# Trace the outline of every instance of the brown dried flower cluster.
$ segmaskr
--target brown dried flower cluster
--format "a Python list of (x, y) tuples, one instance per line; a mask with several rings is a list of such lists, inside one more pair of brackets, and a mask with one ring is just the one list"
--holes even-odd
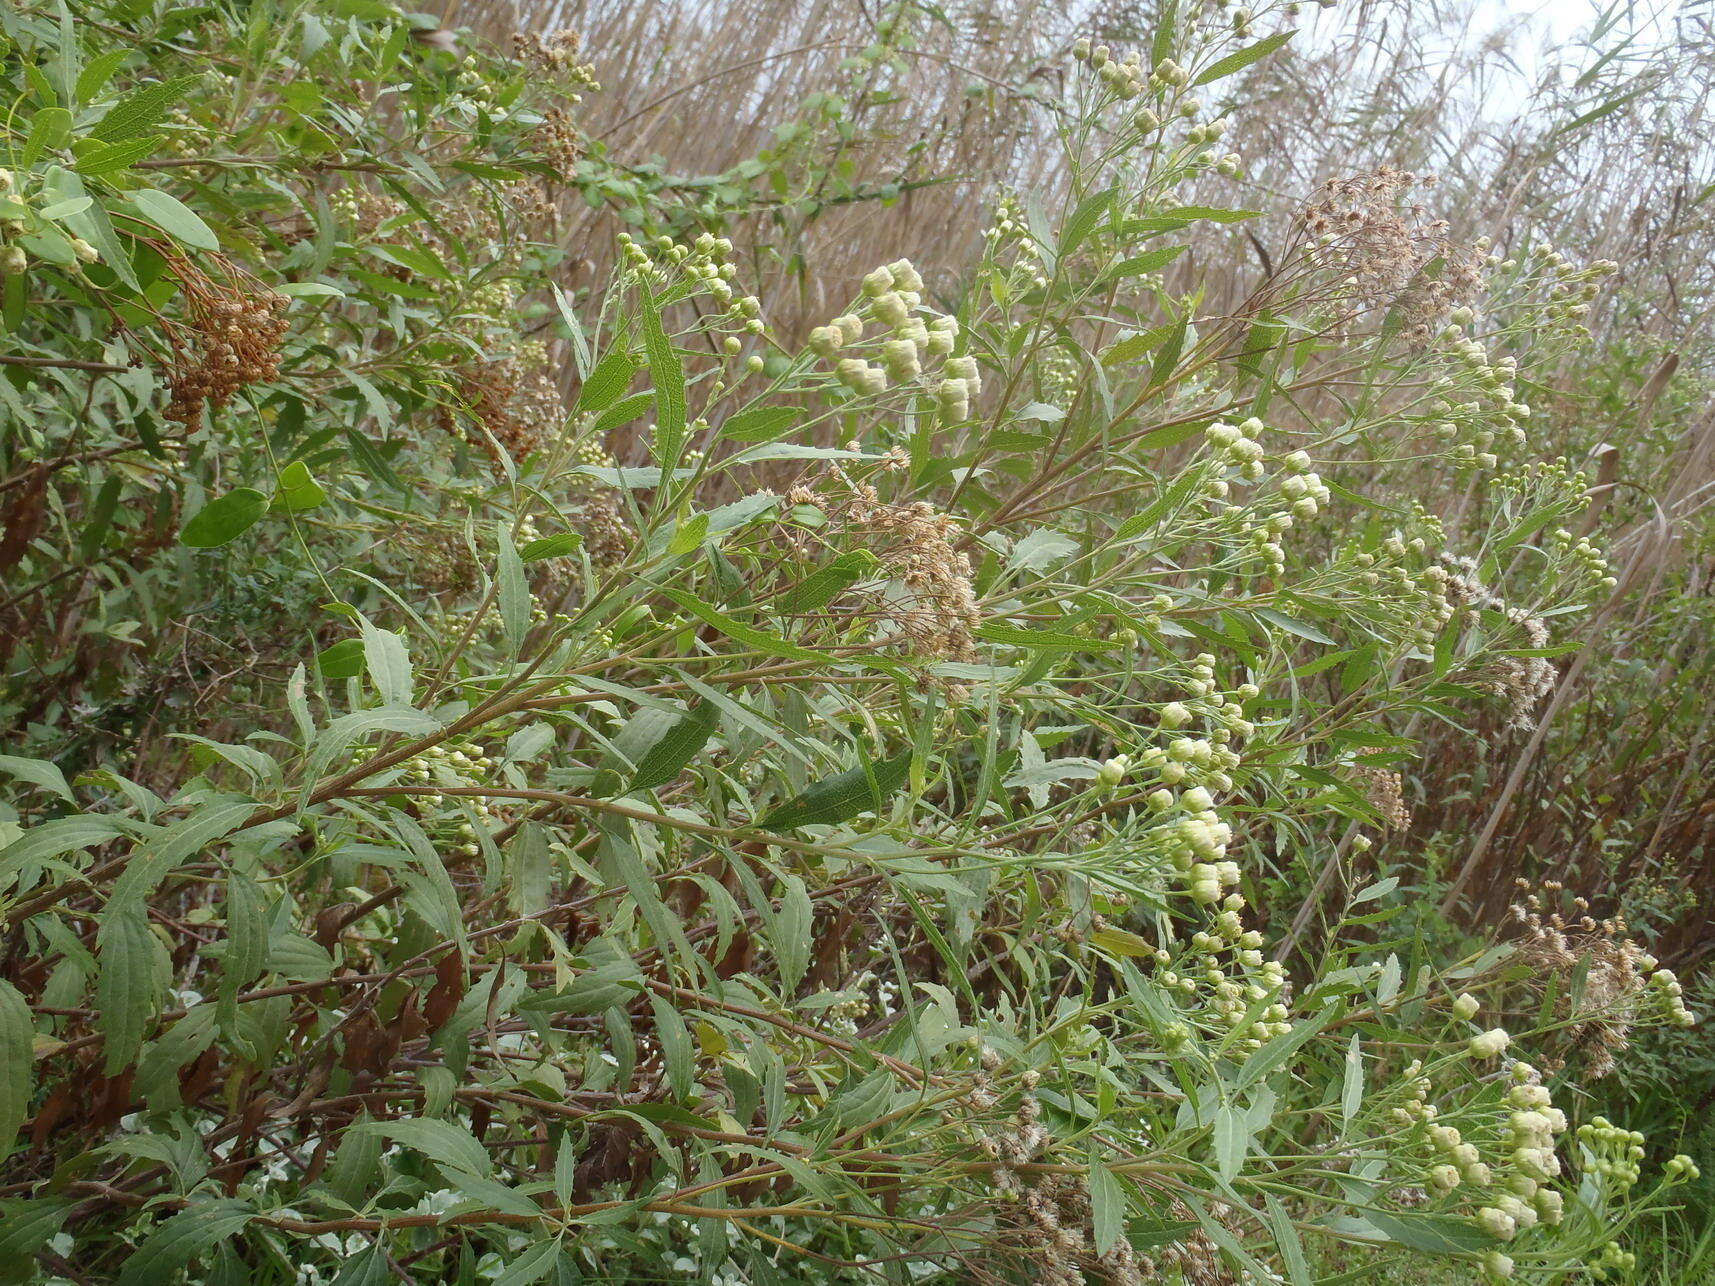
[(1412, 819), (1411, 813), (1404, 801), (1402, 776), (1396, 771), (1364, 765), (1353, 767), (1350, 773), (1350, 781), (1376, 811), (1388, 829), (1398, 831), (1409, 829)]
[[(1047, 1286), (1078, 1286), (1095, 1279), (1121, 1286), (1140, 1286), (1144, 1280), (1132, 1247), (1123, 1236), (1106, 1253), (1098, 1253), (1091, 1231), (1093, 1216), (1087, 1182), (1082, 1174), (1038, 1173), (1021, 1170), (1038, 1155), (1050, 1137), (1040, 1123), (1041, 1105), (1034, 1092), (1039, 1082), (1039, 1073), (1027, 1069), (1022, 1078), (1024, 1092), (1014, 1115), (999, 1128), (981, 1133), (976, 1146), (992, 1163), (993, 1186), (1003, 1199), (1002, 1218), (1016, 1228), (1025, 1249)], [(982, 1069), (964, 1100), (965, 1106), (980, 1113), (991, 1110), (997, 1099), (990, 1077), (1000, 1066), (999, 1056), (986, 1047), (982, 1052)]]
[(1413, 193), (1434, 184), (1437, 177), (1384, 166), (1369, 173), (1329, 180), (1302, 213), (1303, 226), (1312, 239), (1307, 254), (1312, 263), (1341, 274), (1358, 299), (1370, 307), (1399, 306), (1407, 336), (1425, 339), (1453, 309), (1473, 297), (1482, 282), (1479, 253), (1451, 242), (1446, 221), (1431, 218)]
[(788, 502), (818, 504), (855, 540), (853, 546), (874, 552), (892, 583), (881, 591), (880, 609), (898, 631), (890, 641), (902, 642), (915, 656), (958, 661), (975, 660), (974, 632), (981, 620), (972, 583), (973, 570), (968, 556), (956, 548), (961, 532), (955, 520), (925, 501), (897, 504), (881, 501), (874, 486), (853, 483), (836, 470), (850, 495), (836, 503), (804, 486), (792, 489)]
[[(1590, 1078), (1604, 1077), (1615, 1068), (1617, 1054), (1628, 1047), (1631, 1024), (1646, 1001), (1648, 980), (1656, 965), (1654, 957), (1630, 938), (1625, 920), (1619, 916), (1598, 920), (1589, 914), (1589, 902), (1581, 896), (1570, 899), (1570, 917), (1545, 905), (1544, 893), (1558, 901), (1565, 888), (1559, 881), (1545, 881), (1539, 893), (1523, 879), (1516, 881), (1520, 898), (1508, 908), (1511, 916), (1524, 932), (1516, 950), (1540, 975), (1560, 978), (1560, 1014), (1571, 1023), (1564, 1031), (1569, 1043), (1558, 1064), (1578, 1057)], [(1581, 991), (1574, 995), (1570, 980), (1582, 968), (1585, 974)]]
[[(565, 414), (559, 392), (536, 353), (514, 353), (465, 366), (456, 375), (456, 387), (472, 422), (466, 437), (498, 460), (501, 451), (516, 462), (539, 450), (560, 428)], [(449, 430), (453, 429), (452, 412), (444, 412)]]
[[(1496, 657), (1494, 676), (1484, 685), (1488, 691), (1508, 702), (1508, 728), (1525, 729), (1534, 727), (1536, 706), (1555, 686), (1558, 672), (1545, 657)], [(1441, 559), (1451, 570), (1444, 587), (1449, 598), (1467, 608), (1474, 622), (1482, 609), (1495, 611), (1520, 628), (1530, 649), (1547, 649), (1551, 639), (1545, 622), (1520, 608), (1512, 607), (1481, 582), (1474, 559), (1443, 554)]]
[(545, 111), (542, 124), (533, 131), (533, 140), (541, 155), (560, 176), (569, 178), (575, 171), (576, 164), (583, 152), (581, 139), (569, 116), (561, 108), (555, 107)]
[(184, 302), (183, 320), (165, 327), (174, 354), (169, 383), (171, 394), (165, 418), (189, 426), (197, 423), (207, 405), (219, 411), (241, 387), (275, 380), (279, 371), (279, 350), (287, 328), (286, 297), (268, 289), (225, 258), (214, 254), (204, 258), (214, 270), (174, 254), (168, 260), (171, 273), (179, 280)]
[(512, 38), (515, 56), (537, 70), (547, 72), (558, 72), (579, 67), (578, 56), (581, 50), (581, 35), (574, 29), (561, 29), (549, 34), (516, 32)]

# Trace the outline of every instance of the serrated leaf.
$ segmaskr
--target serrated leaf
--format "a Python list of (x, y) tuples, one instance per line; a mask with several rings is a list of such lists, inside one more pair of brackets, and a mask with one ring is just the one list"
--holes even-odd
[(860, 549), (843, 553), (787, 591), (778, 602), (779, 611), (785, 615), (801, 615), (819, 610), (852, 585), (873, 571), (879, 564), (879, 558), (869, 550)]
[(652, 295), (645, 295), (643, 313), (643, 334), (652, 383), (656, 420), (654, 439), (655, 460), (665, 476), (677, 467), (685, 442), (686, 416), (685, 376), (682, 364), (664, 329), (659, 305)]
[(365, 663), (371, 677), (385, 705), (409, 707), (414, 690), (413, 673), (405, 640), (397, 633), (380, 629), (360, 614), (359, 619)]
[(484, 1177), (492, 1172), (490, 1156), (483, 1144), (466, 1129), (448, 1121), (426, 1118), (407, 1118), (392, 1121), (370, 1122), (356, 1128), (376, 1134), (409, 1148), (450, 1169)]
[(711, 702), (703, 701), (695, 705), (682, 717), (669, 726), (641, 757), (629, 785), (631, 790), (649, 790), (673, 780), (705, 746), (719, 725), (719, 711)]
[(868, 812), (879, 810), (903, 785), (907, 777), (911, 755), (906, 752), (875, 764), (862, 764), (813, 784), (792, 800), (769, 812), (758, 824), (764, 829), (785, 830), (808, 825), (835, 825)]
[(1213, 1124), (1213, 1143), (1218, 1172), (1223, 1181), (1230, 1183), (1240, 1173), (1248, 1146), (1247, 1114), (1235, 1105), (1223, 1104), (1216, 1112)]
[(105, 1037), (105, 1069), (111, 1076), (135, 1062), (149, 1023), (157, 1016), (162, 998), (160, 960), (163, 950), (149, 926), (148, 917), (141, 901), (109, 906), (97, 934), (99, 972), (96, 987), (98, 1026)]
[(575, 409), (582, 413), (594, 413), (602, 411), (615, 403), (624, 393), (639, 367), (629, 354), (622, 350), (616, 350), (603, 358), (585, 381), (579, 393)]
[(27, 1000), (10, 984), (0, 979), (0, 1158), (7, 1155), (18, 1130), (29, 1115), (33, 1084), (34, 1025)]
[(105, 144), (82, 152), (74, 162), (74, 168), (82, 175), (93, 178), (107, 176), (128, 168), (138, 161), (150, 156), (159, 148), (163, 141), (162, 135), (147, 135), (119, 142)]
[(1092, 1218), (1092, 1232), (1097, 1254), (1104, 1257), (1119, 1243), (1125, 1232), (1126, 1201), (1124, 1190), (1119, 1180), (1107, 1166), (1092, 1158), (1089, 1165), (1088, 1184)]
[(176, 1273), (215, 1246), (240, 1232), (256, 1215), (243, 1201), (221, 1200), (194, 1205), (167, 1219), (127, 1257), (116, 1279), (116, 1286), (154, 1286), (174, 1279)]
[(1202, 86), (1240, 71), (1272, 53), (1284, 45), (1296, 34), (1293, 29), (1273, 34), (1212, 63), (1192, 81), (1194, 87)]
[(191, 87), (201, 82), (201, 76), (192, 75), (143, 85), (112, 106), (88, 132), (88, 136), (105, 142), (118, 142), (146, 132), (165, 116), (184, 96)]
[(75, 799), (61, 769), (51, 761), (11, 755), (0, 754), (0, 773), (5, 773), (51, 792), (67, 802), (75, 804)]
[(1362, 1058), (1360, 1033), (1353, 1033), (1348, 1046), (1344, 1061), (1341, 1107), (1343, 1124), (1347, 1129), (1363, 1103), (1365, 1077)]

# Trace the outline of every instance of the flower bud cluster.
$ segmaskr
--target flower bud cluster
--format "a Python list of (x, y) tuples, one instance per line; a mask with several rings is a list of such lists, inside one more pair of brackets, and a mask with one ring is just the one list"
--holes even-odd
[[(940, 314), (922, 315), (922, 278), (907, 259), (874, 269), (863, 278), (863, 301), (852, 311), (835, 318), (831, 324), (814, 328), (807, 339), (810, 350), (833, 364), (837, 379), (855, 394), (877, 396), (893, 384), (930, 386), (942, 419), (952, 424), (969, 418), (971, 405), (982, 386), (975, 357), (952, 355), (960, 333), (956, 317)], [(868, 321), (878, 322), (889, 334), (879, 342), (879, 364), (862, 355), (839, 356), (845, 350), (861, 343)], [(926, 374), (925, 360), (942, 358), (938, 380)]]
[(1601, 1176), (1608, 1181), (1614, 1191), (1623, 1191), (1635, 1185), (1641, 1177), (1640, 1163), (1645, 1155), (1645, 1136), (1640, 1132), (1627, 1130), (1613, 1124), (1607, 1117), (1598, 1115), (1577, 1129), (1577, 1136), (1585, 1151), (1585, 1172)]
[[(462, 787), (483, 783), (495, 767), (496, 762), (479, 743), (435, 744), (397, 765), (393, 771), (393, 779), (402, 784), (448, 787)], [(455, 831), (461, 842), (458, 852), (464, 857), (476, 857), (479, 853), (474, 824), (467, 819), (456, 824)], [(489, 822), (495, 815), (488, 800), (481, 798), (461, 799), (481, 821)], [(446, 797), (432, 791), (421, 797), (430, 805), (442, 805)], [(366, 758), (373, 754), (372, 749), (360, 757)]]
[(1138, 96), (1153, 78), (1142, 66), (1139, 56), (1135, 52), (1117, 60), (1106, 44), (1093, 45), (1085, 38), (1074, 43), (1073, 58), (1088, 64), (1096, 73), (1107, 88), (1119, 99), (1128, 101)]

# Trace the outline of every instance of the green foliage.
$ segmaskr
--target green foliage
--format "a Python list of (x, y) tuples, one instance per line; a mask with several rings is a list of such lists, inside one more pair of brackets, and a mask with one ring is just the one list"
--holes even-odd
[[(1226, 309), (1159, 276), (1196, 238), (1229, 236), (1256, 212), (1190, 203), (1197, 177), (1234, 168), (1186, 91), (1236, 74), (1284, 42), (1182, 12), (1142, 58), (1080, 47), (1054, 114), (1070, 184), (1062, 200), (1003, 198), (980, 259), (933, 291), (904, 259), (873, 268), (802, 341), (772, 323), (717, 222), (753, 196), (629, 188), (566, 115), (592, 81), (565, 41), (468, 56), (381, 3), (9, 9), (3, 438), (6, 685), (0, 716), (22, 733), (0, 822), (0, 1192), (5, 1270), (23, 1279), (376, 1282), (401, 1273), (495, 1280), (1220, 1280), (1278, 1272), (1296, 1285), (1335, 1247), (1545, 1282), (1624, 1263), (1623, 1237), (1690, 1168), (1643, 1175), (1641, 1139), (1595, 1120), (1570, 1129), (1563, 1061), (1524, 1061), (1569, 1026), (1552, 1001), (1517, 1012), (1537, 973), (1522, 947), (1431, 956), (1409, 930), (1397, 874), (1334, 906), (1321, 948), (1295, 977), (1263, 948), (1301, 933), (1251, 904), (1386, 822), (1372, 786), (1414, 743), (1397, 729), (1538, 699), (1550, 628), (1612, 587), (1601, 555), (1566, 532), (1590, 480), (1532, 455), (1520, 389), (1580, 339), (1575, 304), (1605, 273), (1554, 257), (1488, 258), (1416, 216), (1397, 176), (1329, 189), (1303, 216), (1263, 295)], [(611, 279), (568, 294), (554, 227), (562, 199), (619, 190), (632, 224)], [(1690, 1022), (1672, 974), (1629, 954), (1631, 1026)], [(834, 194), (779, 170), (776, 197), (803, 212)], [(866, 75), (908, 44), (910, 7), (897, 8)], [(250, 664), (220, 675), (225, 637), (243, 631)], [(1434, 500), (1468, 492), (1486, 500), (1443, 524)], [(813, 113), (844, 147), (836, 98)]]

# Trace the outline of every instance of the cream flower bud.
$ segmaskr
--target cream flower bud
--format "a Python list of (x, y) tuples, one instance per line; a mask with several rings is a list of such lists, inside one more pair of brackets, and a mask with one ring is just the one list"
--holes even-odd
[(1459, 1019), (1468, 1020), (1475, 1016), (1479, 1009), (1479, 1004), (1477, 1000), (1467, 993), (1461, 993), (1453, 1002), (1451, 1008), (1454, 1015)]
[(1497, 1056), (1507, 1048), (1510, 1042), (1510, 1035), (1503, 1028), (1495, 1028), (1470, 1038), (1467, 1046), (1470, 1054), (1478, 1058), (1488, 1058)]

